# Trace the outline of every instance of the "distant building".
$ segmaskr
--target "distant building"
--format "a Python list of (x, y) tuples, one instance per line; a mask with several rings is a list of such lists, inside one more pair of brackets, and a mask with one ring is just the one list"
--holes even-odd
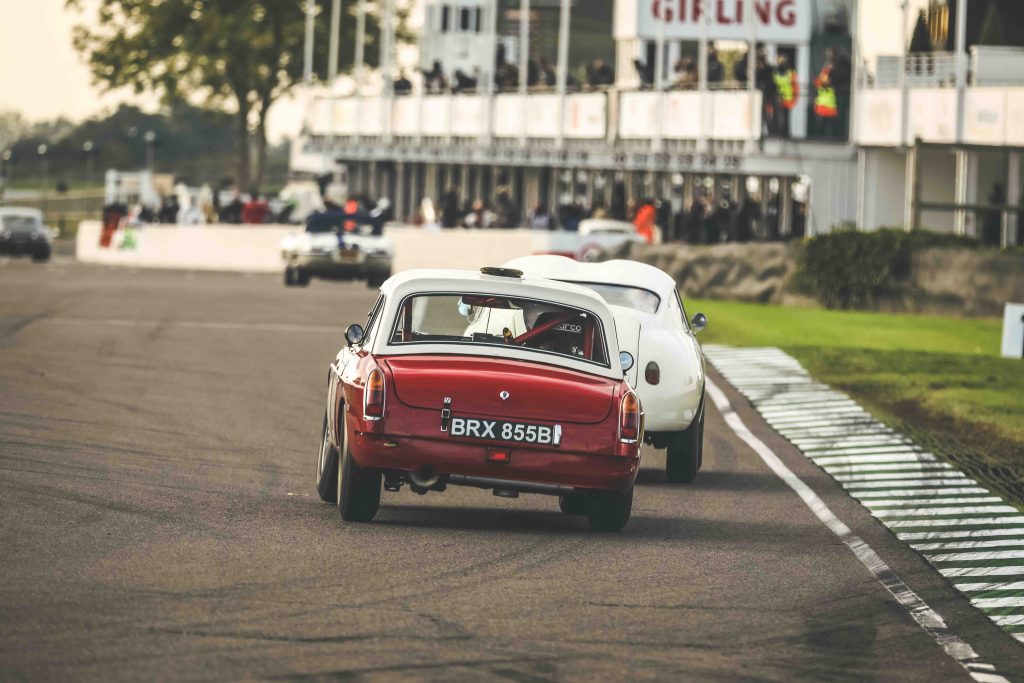
[[(392, 199), (399, 219), (413, 216), (425, 197), (436, 203), (453, 188), (460, 203), (493, 203), (500, 188), (512, 196), (522, 223), (531, 207), (544, 205), (556, 216), (560, 207), (621, 213), (631, 200), (660, 199), (665, 208), (659, 216), (669, 238), (695, 205), (747, 207), (757, 216), (756, 238), (825, 233), (838, 225), (914, 225), (977, 235), (997, 211), (1004, 240), (1013, 239), (1020, 180), (1020, 148), (1024, 143), (1024, 50), (976, 45), (969, 58), (969, 82), (958, 95), (955, 57), (947, 53), (881, 56), (865, 64), (857, 57), (855, 29), (875, 21), (900, 21), (899, 12), (857, 20), (854, 0), (771, 0), (750, 4), (741, 0), (572, 2), (566, 80), (537, 78), (538, 70), (558, 70), (559, 0), (530, 1), (528, 42), (520, 46), (519, 0), (424, 0), (426, 24), (420, 36), (420, 67), (428, 73), (438, 61), (449, 90), (428, 92), (417, 73), (410, 96), (364, 92), (363, 96), (333, 97), (324, 90), (310, 98), (304, 134), (293, 149), (293, 171), (316, 173), (326, 164), (346, 167), (352, 188)], [(982, 38), (986, 13), (1014, 21), (1024, 4), (1013, 0), (970, 0), (967, 33)], [(934, 0), (925, 16), (933, 45), (955, 37), (955, 0)], [(593, 86), (587, 81), (597, 58), (605, 62), (612, 83)], [(456, 70), (476, 81), (476, 87), (451, 94)], [(754, 44), (759, 58), (751, 71), (743, 63)], [(1006, 40), (1016, 40), (1016, 27), (1006, 30)]]

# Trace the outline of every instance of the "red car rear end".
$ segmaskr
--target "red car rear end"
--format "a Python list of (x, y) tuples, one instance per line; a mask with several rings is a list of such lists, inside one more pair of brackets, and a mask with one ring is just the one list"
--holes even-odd
[(643, 436), (643, 420), (639, 401), (625, 380), (612, 331), (614, 322), (602, 299), (584, 289), (544, 280), (518, 284), (466, 276), (464, 282), (448, 273), (437, 281), (389, 281), (364, 330), (358, 325), (349, 329), (350, 346), (340, 353), (332, 371), (318, 470), (318, 491), (325, 500), (335, 499), (345, 520), (369, 521), (379, 508), (380, 488), (396, 492), (407, 486), (419, 495), (457, 485), (491, 489), (495, 495), (513, 498), (524, 492), (558, 496), (561, 509), (568, 514), (585, 514), (594, 529), (619, 530), (629, 519)]

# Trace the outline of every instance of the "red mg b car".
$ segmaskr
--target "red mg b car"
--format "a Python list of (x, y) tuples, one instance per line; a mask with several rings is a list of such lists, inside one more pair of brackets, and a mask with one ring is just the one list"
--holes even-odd
[(612, 315), (601, 296), (581, 286), (522, 276), (520, 271), (487, 267), (480, 272), (431, 270), (407, 271), (386, 280), (364, 326), (352, 324), (346, 332), (347, 343), (330, 366), (327, 403), (318, 462), (318, 493), (323, 500), (337, 504), (343, 520), (370, 521), (378, 511), (382, 489), (397, 492), (406, 484), (419, 495), (457, 485), (491, 489), (495, 495), (515, 499), (521, 492), (558, 495), (561, 509), (568, 514), (585, 514), (592, 529), (619, 530), (628, 522), (644, 433), (640, 402), (622, 377), (633, 361), (629, 353), (619, 352)]

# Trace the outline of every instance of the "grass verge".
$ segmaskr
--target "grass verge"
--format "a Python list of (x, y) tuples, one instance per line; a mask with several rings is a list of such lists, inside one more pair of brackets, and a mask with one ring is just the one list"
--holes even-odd
[(915, 441), (979, 479), (1020, 506), (1024, 506), (1024, 361), (999, 358), (1001, 321), (783, 307), (726, 301), (689, 300), (686, 307), (691, 315), (699, 310), (707, 314), (710, 322), (700, 341), (738, 346), (776, 346), (793, 356), (816, 378), (850, 394), (879, 419), (911, 436)]

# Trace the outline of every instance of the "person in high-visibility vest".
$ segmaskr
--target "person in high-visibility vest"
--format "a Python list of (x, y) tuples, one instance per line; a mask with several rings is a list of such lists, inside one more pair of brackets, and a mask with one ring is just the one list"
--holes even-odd
[(796, 106), (799, 90), (796, 71), (791, 68), (785, 55), (779, 55), (776, 69), (773, 75), (777, 96), (777, 104), (775, 108), (776, 124), (776, 133), (783, 137), (791, 136), (790, 125), (790, 113)]
[(825, 63), (814, 82), (816, 93), (814, 105), (814, 112), (818, 120), (822, 133), (831, 137), (836, 135), (836, 125), (838, 117), (838, 106), (836, 92), (832, 78), (832, 71), (834, 67), (834, 52), (829, 48), (825, 53), (826, 59)]

